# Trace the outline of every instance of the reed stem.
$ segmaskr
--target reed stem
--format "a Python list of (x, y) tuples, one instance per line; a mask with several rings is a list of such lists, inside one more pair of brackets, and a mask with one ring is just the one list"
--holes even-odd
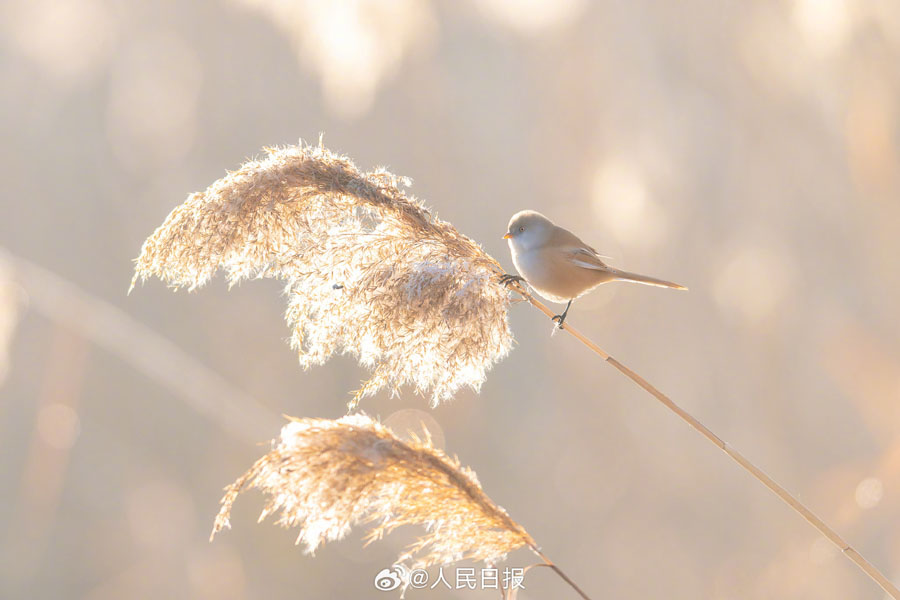
[[(893, 599), (900, 600), (900, 590), (881, 572), (812, 511), (748, 459), (638, 374), (617, 360), (572, 326), (567, 319), (564, 330), (653, 396), (676, 415), (724, 452), (746, 471), (776, 495), (830, 541)], [(536, 308), (549, 317), (553, 317), (555, 313), (529, 293), (520, 283), (516, 282), (510, 286)], [(585, 597), (571, 581), (557, 569), (554, 569), (568, 582)]]
[(530, 549), (534, 552), (544, 561), (544, 565), (550, 568), (554, 571), (583, 598), (586, 600), (591, 600), (591, 598), (551, 560), (536, 547), (530, 545)]

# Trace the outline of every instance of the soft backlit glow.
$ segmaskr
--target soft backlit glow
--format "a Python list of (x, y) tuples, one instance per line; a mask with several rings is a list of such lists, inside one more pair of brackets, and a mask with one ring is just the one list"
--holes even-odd
[(509, 292), (498, 280), (501, 267), (477, 245), (446, 222), (437, 219), (401, 190), (402, 180), (383, 170), (363, 174), (347, 159), (321, 147), (295, 146), (269, 150), (266, 158), (248, 162), (177, 207), (145, 243), (137, 263), (135, 279), (156, 275), (176, 286), (195, 288), (206, 284), (219, 268), (225, 269), (232, 284), (246, 277), (275, 277), (287, 282), (287, 319), (293, 330), (292, 343), (304, 367), (324, 363), (335, 352), (352, 354), (374, 373), (356, 395), (354, 402), (383, 388), (396, 392), (403, 383), (413, 384), (420, 393), (429, 392), (433, 406), (449, 398), (464, 384), (478, 390), (490, 367), (509, 352), (512, 340), (507, 319)]
[(585, 0), (473, 0), (484, 15), (497, 23), (508, 27), (522, 34), (536, 34), (558, 29), (570, 24), (581, 14), (586, 5)]
[(41, 408), (37, 416), (37, 431), (44, 443), (54, 448), (61, 449), (68, 449), (75, 443), (81, 431), (80, 420), (76, 411), (69, 406), (63, 404), (53, 403)]
[(814, 53), (820, 55), (827, 55), (839, 49), (846, 40), (851, 29), (850, 19), (851, 15), (847, 0), (794, 0), (793, 14), (794, 20), (807, 42), (809, 49)]
[(24, 290), (12, 280), (12, 268), (0, 260), (0, 386), (3, 383), (9, 371), (11, 356), (11, 348), (16, 328), (19, 318), (20, 308), (26, 297)]
[(183, 157), (192, 144), (196, 122), (197, 103), (202, 77), (200, 63), (194, 51), (184, 40), (169, 33), (160, 33), (139, 37), (127, 45), (118, 56), (112, 72), (107, 111), (107, 136), (116, 157), (124, 167), (136, 172), (150, 171), (173, 164)]
[(314, 419), (294, 419), (282, 429), (281, 437), (273, 449), (227, 490), (212, 534), (228, 527), (231, 508), (239, 493), (249, 487), (258, 488), (269, 497), (260, 519), (275, 515), (280, 525), (301, 530), (297, 539), (311, 554), (323, 543), (344, 538), (356, 524), (371, 523), (366, 540), (376, 540), (404, 525), (422, 525), (426, 531), (398, 557), (397, 562), (412, 561), (412, 568), (424, 568), (436, 564), (447, 564), (464, 558), (476, 561), (495, 561), (521, 546), (535, 547), (535, 543), (528, 533), (483, 492), (475, 473), (424, 440), (401, 440), (389, 429), (364, 414), (354, 414), (336, 420)]
[(60, 83), (72, 84), (97, 74), (106, 63), (114, 48), (115, 34), (115, 21), (102, 2), (94, 0), (26, 0), (13, 3), (3, 11), (0, 26), (16, 47), (46, 73)]
[(891, 82), (880, 71), (859, 73), (854, 79), (854, 85), (850, 88), (845, 122), (848, 160), (855, 183), (863, 190), (886, 189), (900, 181), (900, 171), (896, 168), (900, 161), (900, 145), (895, 134), (900, 118), (900, 113)]
[(786, 295), (789, 282), (789, 273), (785, 255), (763, 246), (748, 245), (739, 249), (728, 258), (715, 277), (713, 284), (713, 291), (715, 299), (722, 308), (739, 316), (749, 323), (757, 323), (772, 315)]
[(160, 480), (151, 480), (142, 482), (128, 492), (125, 503), (128, 527), (133, 539), (140, 545), (150, 550), (166, 552), (185, 547), (192, 537), (195, 525), (195, 510), (191, 497), (186, 489), (172, 481)]
[(642, 248), (649, 248), (658, 245), (665, 237), (667, 226), (665, 212), (649, 195), (643, 176), (633, 163), (620, 158), (613, 158), (602, 165), (595, 175), (593, 183), (593, 203), (594, 213), (599, 224), (608, 230), (624, 245)]
[(298, 2), (294, 0), (232, 0), (237, 3), (249, 6), (270, 18), (273, 23), (287, 34), (293, 43), (299, 62), (317, 74), (320, 80), (327, 110), (340, 116), (355, 118), (370, 108), (379, 85), (393, 74), (407, 55), (426, 46), (434, 37), (436, 30), (430, 4), (416, 0), (334, 0)]
[(858, 506), (863, 509), (871, 509), (875, 507), (882, 501), (884, 495), (883, 482), (879, 479), (872, 476), (861, 481), (858, 485), (855, 491), (855, 499)]
[(831, 541), (823, 537), (817, 537), (810, 546), (809, 558), (812, 563), (818, 565), (823, 565), (832, 561), (839, 555), (840, 551)]

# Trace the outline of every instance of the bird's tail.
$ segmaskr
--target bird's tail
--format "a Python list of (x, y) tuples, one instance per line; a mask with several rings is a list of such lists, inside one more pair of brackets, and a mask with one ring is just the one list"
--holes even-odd
[(615, 269), (608, 269), (614, 275), (616, 280), (627, 281), (660, 287), (682, 290), (687, 290), (688, 288), (682, 285), (675, 283), (651, 277), (634, 273), (622, 271)]

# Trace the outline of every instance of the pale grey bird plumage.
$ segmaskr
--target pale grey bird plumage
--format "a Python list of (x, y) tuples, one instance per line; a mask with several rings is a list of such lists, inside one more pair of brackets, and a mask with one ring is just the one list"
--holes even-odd
[[(530, 209), (516, 213), (511, 219), (504, 237), (508, 241), (514, 265), (521, 276), (539, 295), (553, 302), (568, 303), (604, 283), (612, 281), (626, 281), (667, 288), (686, 290), (685, 286), (661, 279), (624, 271), (608, 266), (594, 249), (568, 230), (556, 225), (542, 214)], [(561, 326), (566, 313), (559, 317)]]

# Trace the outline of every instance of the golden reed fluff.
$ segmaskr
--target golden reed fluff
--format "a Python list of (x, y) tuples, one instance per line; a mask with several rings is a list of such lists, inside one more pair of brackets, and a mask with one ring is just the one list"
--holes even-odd
[(231, 507), (239, 493), (246, 487), (256, 487), (269, 496), (260, 520), (277, 512), (279, 525), (300, 528), (298, 543), (304, 543), (308, 552), (313, 552), (322, 543), (342, 538), (355, 524), (366, 523), (373, 525), (366, 536), (367, 541), (378, 539), (401, 525), (422, 525), (426, 531), (398, 558), (398, 562), (413, 561), (412, 569), (464, 560), (496, 562), (520, 546), (537, 547), (529, 534), (483, 492), (474, 472), (432, 446), (430, 439), (402, 441), (387, 428), (364, 414), (354, 414), (335, 420), (306, 418), (293, 420), (282, 429), (280, 438), (269, 453), (257, 461), (247, 473), (227, 488), (212, 534), (228, 526)]
[[(304, 366), (325, 362), (334, 352), (350, 352), (374, 372), (350, 405), (384, 387), (394, 391), (407, 382), (430, 396), (434, 406), (465, 384), (478, 390), (489, 368), (508, 353), (512, 340), (506, 317), (510, 300), (497, 262), (451, 225), (434, 217), (415, 199), (400, 189), (407, 182), (385, 171), (361, 172), (347, 159), (320, 146), (296, 146), (268, 150), (267, 158), (248, 162), (176, 208), (143, 246), (132, 284), (155, 274), (177, 287), (199, 288), (223, 267), (231, 283), (250, 277), (275, 277), (286, 281), (289, 300), (287, 319), (293, 329), (292, 342)], [(388, 465), (386, 473), (406, 469), (400, 479), (444, 472), (444, 496), (432, 498), (427, 485), (413, 502), (402, 496), (403, 484), (383, 486), (385, 475), (372, 475), (372, 487), (351, 487), (357, 495), (327, 497), (335, 490), (316, 487), (327, 478), (282, 454), (290, 445), (283, 432), (281, 444), (229, 490), (216, 526), (222, 528), (235, 495), (249, 481), (273, 494), (268, 513), (281, 508), (283, 524), (298, 524), (309, 548), (343, 534), (351, 522), (391, 515), (385, 524), (371, 530), (374, 537), (402, 523), (424, 523), (430, 532), (404, 556), (425, 552), (420, 564), (446, 563), (462, 557), (490, 559), (525, 544), (584, 598), (588, 596), (532, 543), (527, 534), (482, 493), (473, 474), (437, 454), (421, 453), (420, 459), (396, 460), (403, 452), (387, 440), (395, 455), (369, 445), (370, 463)], [(900, 600), (900, 589), (796, 497), (659, 390), (567, 323), (564, 330), (653, 396), (802, 516), (893, 598)], [(348, 417), (329, 426), (317, 421), (323, 431), (357, 422), (356, 428), (395, 438), (365, 417)], [(476, 519), (496, 520), (498, 530), (466, 529), (468, 504), (481, 510)], [(290, 489), (298, 490), (300, 499), (321, 494), (330, 511), (293, 503)], [(551, 318), (554, 314), (523, 286), (511, 280), (509, 287)], [(354, 482), (353, 460), (332, 470), (336, 482)], [(445, 527), (440, 511), (452, 505), (462, 508), (464, 517), (451, 513), (453, 527)], [(312, 421), (298, 421), (297, 432), (304, 432)], [(367, 447), (350, 443), (351, 451)], [(315, 463), (328, 471), (328, 461)]]
[(248, 162), (175, 208), (144, 244), (137, 262), (133, 283), (155, 275), (176, 287), (196, 288), (207, 283), (219, 268), (224, 269), (231, 284), (245, 278), (273, 277), (285, 280), (288, 298), (287, 320), (292, 329), (291, 341), (304, 367), (325, 362), (335, 352), (352, 354), (374, 372), (350, 404), (384, 387), (396, 392), (400, 385), (411, 383), (420, 393), (430, 393), (432, 406), (448, 398), (464, 384), (479, 389), (488, 369), (507, 354), (513, 341), (507, 322), (508, 292), (497, 280), (504, 270), (476, 243), (436, 217), (400, 188), (408, 182), (381, 169), (363, 173), (348, 159), (319, 146), (300, 145), (266, 150), (266, 157)]

